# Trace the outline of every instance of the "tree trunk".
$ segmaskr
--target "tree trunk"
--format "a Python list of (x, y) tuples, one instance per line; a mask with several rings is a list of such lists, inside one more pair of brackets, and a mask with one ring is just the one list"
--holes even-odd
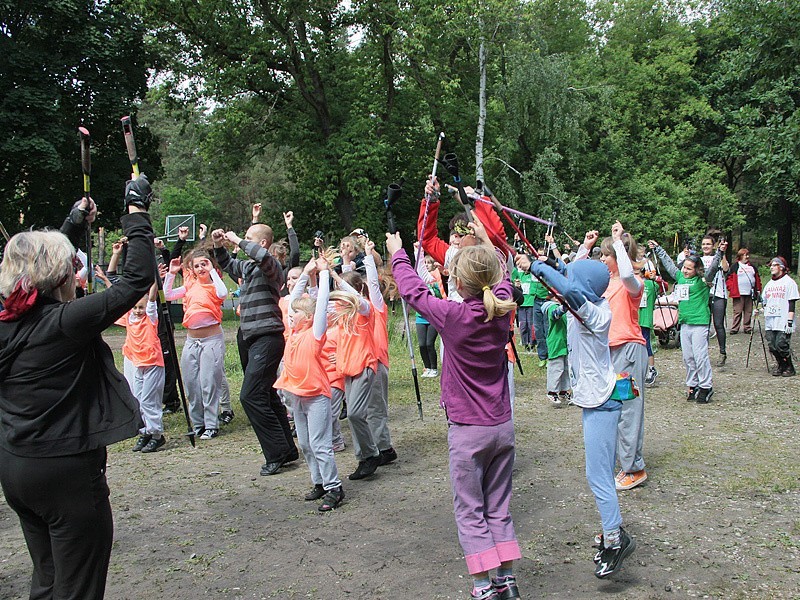
[(792, 207), (792, 203), (786, 197), (779, 199), (778, 206), (778, 214), (782, 217), (777, 226), (777, 253), (782, 256), (788, 261), (790, 270), (793, 262), (792, 239), (793, 220)]
[(484, 172), (483, 168), (484, 156), (484, 138), (486, 119), (486, 82), (487, 76), (486, 72), (487, 52), (486, 42), (483, 30), (483, 20), (479, 19), (480, 38), (479, 57), (479, 114), (476, 137), (475, 153), (476, 175), (477, 180), (484, 180)]

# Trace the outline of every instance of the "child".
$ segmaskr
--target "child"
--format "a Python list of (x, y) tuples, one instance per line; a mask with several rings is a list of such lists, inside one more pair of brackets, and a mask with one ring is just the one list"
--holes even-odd
[(582, 420), (584, 433), (586, 476), (600, 513), (603, 531), (600, 541), (600, 548), (595, 557), (595, 576), (600, 578), (608, 577), (620, 568), (624, 559), (634, 551), (636, 544), (623, 527), (614, 475), (618, 422), (622, 408), (622, 401), (611, 398), (616, 386), (617, 376), (612, 363), (608, 340), (612, 317), (608, 300), (604, 297), (610, 278), (609, 269), (598, 261), (577, 259), (566, 268), (566, 277), (540, 261), (533, 262), (532, 272), (562, 294), (570, 305), (585, 322), (581, 323), (570, 313), (567, 324), (569, 355), (572, 378), (573, 403), (583, 408)]
[(708, 270), (703, 278), (704, 267), (700, 256), (690, 253), (686, 257), (679, 271), (666, 252), (657, 242), (650, 240), (648, 244), (661, 262), (667, 272), (676, 282), (673, 294), (678, 301), (678, 321), (680, 325), (680, 337), (682, 354), (687, 373), (686, 384), (688, 389), (687, 402), (708, 403), (713, 394), (711, 365), (708, 350), (708, 330), (711, 319), (711, 312), (709, 306), (709, 288), (719, 268), (727, 242), (722, 242)]
[[(416, 319), (416, 326), (418, 342), (423, 363), (425, 368), (421, 376), (423, 378), (433, 378), (438, 377), (437, 358), (435, 343), (439, 332), (421, 315), (417, 312)], [(426, 283), (437, 298), (442, 298), (444, 289), (441, 276), (434, 260), (430, 255), (426, 254), (423, 261), (419, 261), (417, 268), (417, 273)], [(414, 245), (416, 255), (420, 244), (416, 241)]]
[[(463, 302), (459, 303), (436, 298), (412, 268), (398, 234), (387, 234), (387, 248), (392, 257), (393, 272), (402, 296), (439, 331), (447, 348), (442, 365), (441, 404), (445, 409), (449, 425), (448, 434), (451, 484), (453, 489), (455, 515), (459, 538), (473, 582), (471, 597), (482, 600), (519, 597), (512, 563), (521, 557), (509, 509), (514, 457), (514, 430), (510, 407), (505, 348), (508, 341), (509, 313), (515, 307), (508, 273), (474, 212), (475, 222), (469, 225), (480, 245), (463, 248), (451, 259), (451, 277)], [(496, 577), (491, 581), (488, 572), (497, 568)]]
[(644, 381), (645, 387), (651, 387), (655, 385), (658, 372), (655, 366), (654, 354), (652, 348), (652, 332), (654, 320), (655, 303), (658, 295), (659, 285), (656, 280), (656, 274), (652, 271), (645, 271), (643, 283), (644, 289), (642, 298), (639, 307), (639, 325), (646, 343), (648, 362), (647, 372)]
[(122, 350), (124, 361), (124, 374), (132, 392), (139, 402), (140, 411), (144, 425), (140, 430), (140, 435), (133, 448), (133, 452), (152, 453), (165, 444), (163, 433), (163, 412), (162, 403), (165, 373), (164, 368), (164, 360), (158, 335), (158, 306), (156, 301), (158, 289), (155, 283), (151, 288), (148, 295), (143, 297), (118, 323), (126, 328), (126, 338)]
[[(339, 506), (344, 498), (344, 492), (338, 474), (332, 446), (330, 386), (323, 362), (322, 352), (327, 324), (327, 304), (329, 296), (329, 278), (328, 265), (324, 258), (309, 262), (291, 293), (289, 317), (292, 330), (286, 345), (283, 370), (274, 387), (282, 390), (292, 407), (299, 443), (310, 472), (314, 486), (304, 499), (308, 501), (323, 499), (317, 510), (327, 512)], [(310, 275), (318, 268), (319, 286), (317, 299), (302, 296)]]
[(548, 321), (548, 331), (546, 340), (548, 352), (547, 373), (547, 393), (552, 405), (557, 408), (571, 403), (568, 360), (567, 339), (567, 324), (563, 317), (565, 310), (560, 304), (549, 299), (542, 307), (543, 314)]
[(533, 348), (534, 308), (535, 297), (532, 290), (533, 278), (530, 273), (530, 261), (526, 254), (518, 254), (515, 258), (515, 262), (518, 266), (512, 272), (511, 279), (514, 285), (522, 291), (524, 297), (524, 301), (518, 308), (517, 312), (519, 323), (519, 329), (521, 342), (527, 352), (531, 352)]
[(788, 274), (788, 263), (782, 256), (776, 256), (770, 263), (771, 280), (764, 286), (763, 295), (766, 335), (770, 351), (777, 361), (777, 365), (772, 374), (776, 376), (790, 377), (796, 374), (792, 361), (790, 344), (791, 335), (794, 330), (795, 305), (800, 296), (796, 282)]
[[(713, 324), (719, 346), (720, 356), (715, 366), (721, 367), (725, 365), (727, 357), (726, 350), (726, 338), (725, 319), (727, 300), (727, 291), (725, 276), (729, 268), (729, 264), (723, 252), (719, 267), (712, 281), (712, 287), (710, 295)], [(709, 271), (715, 255), (714, 248), (716, 241), (714, 235), (708, 234), (701, 240), (702, 257), (701, 257), (705, 271)], [(723, 240), (720, 244), (727, 248), (727, 241)]]
[(195, 433), (202, 440), (209, 440), (218, 436), (219, 430), (218, 412), (224, 377), (225, 340), (221, 325), (223, 300), (227, 297), (228, 291), (217, 270), (216, 264), (206, 251), (195, 249), (186, 256), (189, 268), (185, 273), (184, 286), (172, 289), (175, 277), (181, 270), (181, 259), (172, 259), (164, 284), (165, 299), (172, 300), (183, 298), (184, 316), (183, 325), (187, 330), (187, 338), (181, 354), (181, 368), (188, 398), (191, 419)]

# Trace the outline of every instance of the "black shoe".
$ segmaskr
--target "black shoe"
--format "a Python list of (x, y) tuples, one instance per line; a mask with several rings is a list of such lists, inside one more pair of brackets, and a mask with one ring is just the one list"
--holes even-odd
[(711, 388), (705, 389), (707, 388), (699, 388), (696, 394), (696, 403), (709, 403), (711, 398), (713, 394), (713, 389)]
[(356, 471), (349, 475), (349, 480), (357, 480), (362, 479), (374, 474), (380, 464), (380, 455), (368, 458), (359, 462)]
[(269, 476), (277, 474), (280, 469), (283, 465), (283, 461), (278, 461), (274, 462), (268, 462), (261, 466), (260, 473), (261, 476)]
[(317, 500), (323, 497), (326, 493), (326, 492), (322, 484), (315, 484), (314, 488), (311, 489), (304, 497), (304, 501), (312, 501)]
[(511, 575), (505, 577), (492, 579), (492, 587), (496, 593), (499, 600), (512, 600), (520, 597), (516, 581), (515, 576)]
[(687, 402), (695, 402), (698, 394), (699, 388), (689, 388), (687, 399)]
[(142, 450), (150, 441), (153, 435), (150, 434), (141, 434), (136, 443), (132, 449), (133, 452), (138, 452)]
[(343, 400), (342, 405), (341, 412), (340, 410), (339, 420), (343, 420), (347, 419), (347, 408), (346, 401)]
[(390, 449), (380, 451), (379, 460), (380, 458), (379, 466), (383, 466), (388, 464), (396, 460), (398, 456), (396, 452), (393, 448), (388, 448)]
[(158, 448), (162, 447), (167, 441), (163, 435), (159, 438), (151, 438), (150, 440), (141, 450), (142, 453), (149, 453), (156, 452)]
[(783, 377), (791, 377), (796, 375), (796, 371), (792, 361), (791, 356), (784, 358), (784, 368), (782, 374)]
[(222, 411), (219, 416), (219, 421), (223, 424), (229, 424), (233, 421), (234, 417), (233, 411)]
[(339, 506), (345, 497), (344, 489), (340, 486), (330, 490), (324, 495), (322, 503), (318, 507), (318, 511), (323, 512), (331, 511)]
[(623, 528), (620, 528), (620, 544), (616, 546), (608, 548), (603, 548), (600, 552), (600, 558), (595, 570), (595, 576), (599, 578), (604, 578), (609, 576), (620, 569), (625, 558), (629, 556), (636, 548), (636, 542), (627, 534)]

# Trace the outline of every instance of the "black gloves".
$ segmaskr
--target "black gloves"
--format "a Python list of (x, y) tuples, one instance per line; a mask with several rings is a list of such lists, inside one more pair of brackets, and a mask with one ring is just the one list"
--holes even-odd
[(137, 178), (127, 182), (124, 203), (125, 210), (132, 205), (148, 211), (153, 197), (152, 189), (146, 175), (140, 174)]

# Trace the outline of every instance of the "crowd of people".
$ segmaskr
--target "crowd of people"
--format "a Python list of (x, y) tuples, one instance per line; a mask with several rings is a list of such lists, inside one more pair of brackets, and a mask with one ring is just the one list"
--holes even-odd
[[(652, 345), (656, 299), (669, 289), (665, 277), (676, 282), (667, 300), (677, 308), (688, 401), (706, 404), (714, 395), (708, 332), (719, 340), (719, 366), (726, 364), (725, 314), (728, 295), (733, 299), (734, 318), (729, 334), (752, 333), (754, 307), (763, 304), (767, 342), (776, 362), (774, 376), (795, 375), (790, 346), (798, 289), (782, 256), (770, 261), (771, 278), (764, 287), (744, 247), (730, 266), (726, 259), (727, 241), (705, 236), (701, 253), (685, 252), (674, 261), (654, 239), (640, 245), (618, 220), (603, 240), (598, 231), (588, 231), (581, 244), (562, 255), (550, 233), (541, 249), (520, 238), (512, 245), (491, 203), (481, 202), (450, 219), (447, 242), (439, 237), (440, 189), (435, 177), (427, 182), (419, 214), (413, 264), (398, 234), (386, 234), (387, 265), (364, 229), (357, 229), (331, 247), (318, 234), (310, 260), (302, 266), (293, 213), (284, 213), (288, 241), (277, 242), (257, 203), (243, 238), (233, 231), (200, 229), (200, 243), (187, 249), (188, 229), (182, 228), (172, 251), (154, 238), (147, 212), (152, 192), (144, 175), (127, 183), (122, 239), (114, 244), (108, 269), (96, 271), (107, 290), (74, 299), (87, 274), (75, 249), (97, 209), (88, 196), (74, 205), (60, 232), (23, 232), (8, 241), (0, 270), (0, 425), (0, 482), (9, 505), (19, 516), (34, 566), (31, 597), (102, 598), (114, 531), (105, 476), (106, 446), (138, 435), (132, 451), (152, 454), (165, 446), (163, 411), (176, 409), (174, 339), (159, 314), (158, 287), (168, 302), (182, 301), (185, 338), (179, 362), (193, 435), (206, 443), (234, 419), (225, 367), (226, 342), (222, 323), (226, 273), (239, 288), (237, 348), (244, 375), (239, 399), (264, 454), (260, 474), (272, 477), (303, 454), (312, 485), (303, 498), (327, 513), (340, 506), (346, 495), (334, 455), (346, 449), (339, 419), (347, 418), (357, 465), (348, 480), (368, 479), (381, 467), (397, 460), (389, 425), (389, 299), (398, 295), (414, 310), (424, 378), (441, 378), (441, 406), (447, 415), (450, 474), (458, 536), (473, 583), (470, 598), (507, 600), (520, 597), (513, 564), (521, 558), (510, 509), (513, 465), (516, 340), (547, 369), (546, 398), (554, 407), (573, 405), (582, 408), (586, 474), (600, 517), (594, 573), (600, 579), (616, 573), (637, 544), (624, 527), (617, 494), (647, 481), (644, 456), (645, 394), (658, 378)], [(123, 380), (100, 334), (114, 322), (126, 328)]]

